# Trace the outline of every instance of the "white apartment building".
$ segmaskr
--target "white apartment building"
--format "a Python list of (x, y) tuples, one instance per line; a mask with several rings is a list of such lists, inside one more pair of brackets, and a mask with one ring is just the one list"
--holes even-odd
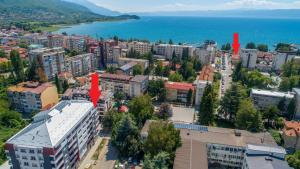
[(168, 59), (172, 59), (173, 53), (174, 51), (176, 55), (176, 56), (180, 58), (182, 57), (183, 50), (187, 48), (188, 52), (190, 56), (193, 56), (195, 48), (193, 46), (183, 45), (176, 45), (164, 44), (154, 45), (154, 50), (156, 55), (160, 55), (164, 56)]
[(55, 34), (53, 35), (48, 35), (48, 45), (46, 45), (50, 48), (63, 47), (64, 47), (65, 39), (64, 41), (64, 36), (62, 35)]
[(299, 119), (300, 119), (300, 89), (298, 88), (293, 88), (293, 92), (295, 93), (295, 97), (296, 107), (294, 118)]
[(250, 69), (254, 69), (256, 67), (257, 55), (257, 49), (241, 49), (240, 52), (240, 56), (243, 68), (244, 67)]
[(132, 50), (134, 50), (138, 52), (138, 53), (142, 55), (147, 53), (151, 52), (152, 47), (153, 45), (149, 43), (143, 42), (134, 41), (129, 43), (128, 44), (128, 52)]
[(147, 76), (139, 75), (137, 75), (131, 79), (130, 82), (130, 97), (134, 97), (143, 95), (147, 90), (149, 81), (149, 77)]
[(215, 50), (214, 48), (210, 48), (210, 50), (209, 50), (205, 48), (195, 48), (194, 54), (195, 52), (195, 56), (203, 65), (207, 65), (211, 64), (211, 62), (215, 56), (216, 51)]
[(289, 92), (287, 93), (274, 91), (257, 89), (251, 89), (250, 96), (252, 99), (255, 106), (256, 107), (262, 110), (265, 109), (266, 109), (270, 106), (277, 106), (281, 100), (285, 98), (286, 102), (286, 105), (288, 105), (290, 101), (294, 98), (294, 94)]
[(282, 69), (282, 67), (286, 62), (291, 61), (294, 57), (295, 59), (296, 53), (297, 52), (282, 52), (278, 51), (273, 55), (275, 55), (273, 59), (272, 66), (273, 70), (274, 70), (278, 71)]
[(82, 36), (69, 36), (65, 38), (65, 48), (70, 50), (71, 51), (75, 51), (79, 53), (83, 53), (82, 52), (86, 51), (86, 38)]
[(29, 51), (29, 59), (31, 63), (34, 59), (36, 61), (38, 66), (39, 66), (44, 70), (45, 74), (49, 80), (55, 79), (54, 78), (56, 74), (59, 74), (64, 71), (64, 66), (65, 52), (63, 48), (60, 47), (56, 48), (41, 48)]
[(95, 55), (92, 53), (85, 53), (87, 54), (83, 54), (71, 57), (66, 58), (65, 63), (65, 71), (69, 72), (70, 73), (75, 77), (86, 75), (95, 70), (97, 66), (97, 61)]
[(97, 137), (99, 121), (98, 120), (98, 115), (92, 103), (88, 101), (78, 100), (76, 101), (73, 100), (69, 101), (62, 101), (50, 110), (43, 111), (34, 116), (33, 122), (8, 140), (5, 145), (5, 151), (12, 169), (50, 169), (73, 168), (77, 168), (79, 163), (79, 162), (88, 151), (94, 143), (96, 137)]

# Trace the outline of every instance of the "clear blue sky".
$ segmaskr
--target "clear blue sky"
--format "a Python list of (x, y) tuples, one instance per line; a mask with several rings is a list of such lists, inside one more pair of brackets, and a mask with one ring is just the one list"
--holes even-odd
[(138, 12), (169, 11), (192, 10), (216, 10), (239, 9), (296, 9), (300, 9), (300, 0), (88, 0), (100, 6), (104, 7), (122, 12)]

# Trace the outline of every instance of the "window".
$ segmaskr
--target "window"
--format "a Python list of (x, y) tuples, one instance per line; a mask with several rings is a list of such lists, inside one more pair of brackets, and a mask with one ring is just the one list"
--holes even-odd
[(26, 153), (26, 150), (24, 149), (19, 150), (23, 153)]
[(37, 159), (33, 156), (31, 156), (31, 160), (35, 160)]
[(22, 156), (22, 159), (27, 160), (27, 157), (26, 156)]
[(28, 162), (24, 162), (24, 166), (29, 166), (29, 163)]
[(32, 163), (32, 167), (38, 167), (38, 165), (34, 163)]
[(32, 148), (31, 150), (30, 148), (29, 153), (34, 154), (34, 150)]
[(37, 153), (41, 154), (42, 152), (42, 150), (37, 150)]

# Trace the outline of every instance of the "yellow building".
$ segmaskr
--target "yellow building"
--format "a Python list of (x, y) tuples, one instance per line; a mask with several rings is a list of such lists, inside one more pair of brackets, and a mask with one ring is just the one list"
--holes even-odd
[(26, 113), (30, 113), (34, 111), (38, 111), (51, 108), (54, 105), (58, 103), (58, 96), (57, 89), (54, 84), (48, 83), (43, 83), (41, 84), (37, 82), (24, 82), (18, 84), (14, 86), (10, 86), (8, 89), (8, 97), (11, 104), (14, 109), (18, 111)]

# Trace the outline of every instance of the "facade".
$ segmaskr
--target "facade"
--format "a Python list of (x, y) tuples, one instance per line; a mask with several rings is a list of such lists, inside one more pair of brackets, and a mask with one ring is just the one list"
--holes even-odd
[(190, 89), (192, 92), (191, 104), (193, 102), (193, 98), (195, 90), (195, 88), (192, 83), (177, 82), (173, 82), (167, 81), (166, 83), (165, 81), (166, 95), (166, 99), (167, 101), (176, 102), (180, 102), (187, 103), (188, 101), (188, 95)]
[(64, 66), (65, 52), (63, 48), (59, 47), (60, 48), (42, 48), (30, 51), (29, 54), (29, 59), (31, 63), (34, 59), (42, 69), (49, 80), (55, 79), (54, 78), (56, 74), (58, 74), (62, 73), (65, 69)]
[(91, 72), (95, 71), (97, 64), (96, 58), (94, 54), (90, 53), (86, 53), (88, 54), (83, 54), (71, 57), (66, 58), (65, 63), (65, 71), (69, 72), (70, 73), (75, 77), (86, 75), (90, 73)]
[(300, 150), (300, 122), (296, 121), (285, 121), (284, 124), (283, 132), (282, 136), (284, 141), (284, 146), (286, 149), (291, 151)]
[(240, 54), (242, 65), (244, 67), (250, 69), (254, 69), (256, 67), (257, 55), (257, 49), (241, 49)]
[(293, 92), (295, 93), (295, 101), (296, 105), (294, 118), (296, 119), (300, 119), (300, 89), (298, 88), (293, 88)]
[(135, 65), (136, 67), (137, 63), (135, 62), (130, 62), (124, 65), (119, 68), (118, 67), (117, 74), (120, 74), (133, 75), (133, 69)]
[[(277, 146), (277, 144), (269, 133), (253, 133), (243, 130), (239, 130), (222, 128), (202, 126), (190, 124), (174, 123), (175, 128), (179, 129), (181, 137), (182, 142), (182, 146), (176, 150), (176, 155), (173, 168), (176, 169), (184, 169), (188, 168), (193, 169), (207, 169), (212, 166), (216, 168), (242, 168), (245, 161), (246, 153), (250, 155), (253, 151), (252, 149), (250, 153), (250, 145), (263, 146), (267, 146), (266, 150), (272, 153), (273, 150), (280, 150), (280, 157), (284, 157), (285, 153), (284, 149)], [(287, 164), (283, 159), (282, 162)], [(258, 152), (262, 155), (264, 153)]]
[(143, 95), (147, 90), (149, 82), (149, 78), (150, 77), (141, 75), (137, 75), (131, 79), (130, 82), (130, 97), (135, 97)]
[[(64, 36), (62, 35), (50, 35), (46, 38), (48, 38), (48, 45), (46, 45), (50, 48), (52, 48), (63, 47), (64, 45)], [(40, 44), (39, 42), (38, 44)]]
[(203, 95), (205, 87), (208, 85), (206, 84), (212, 84), (214, 75), (214, 68), (211, 66), (204, 66), (202, 69), (200, 74), (194, 82), (194, 84), (196, 87), (195, 100), (195, 104), (196, 108), (198, 108), (201, 102), (201, 99)]
[(12, 165), (12, 169), (30, 169), (28, 168), (46, 169), (77, 168), (79, 162), (88, 151), (93, 144), (97, 136), (99, 123), (97, 119), (98, 115), (92, 103), (88, 101), (84, 101), (62, 101), (50, 110), (43, 111), (34, 116), (33, 122), (8, 140), (5, 145), (5, 151), (11, 165)]
[(164, 56), (168, 59), (172, 59), (173, 53), (174, 51), (176, 55), (176, 56), (180, 58), (182, 58), (182, 54), (184, 49), (187, 49), (190, 56), (192, 56), (194, 52), (194, 47), (185, 45), (176, 45), (164, 44), (154, 45), (154, 50), (156, 55), (160, 55)]
[(102, 67), (106, 67), (110, 66), (114, 67), (118, 67), (118, 59), (121, 55), (121, 49), (118, 45), (118, 42), (117, 42), (113, 40), (106, 40), (108, 41), (101, 42), (100, 45), (100, 66)]
[(45, 109), (54, 105), (59, 102), (58, 101), (58, 95), (56, 87), (50, 83), (46, 83), (40, 84), (37, 82), (22, 82), (24, 83), (20, 83), (15, 86), (10, 86), (7, 91), (9, 100), (13, 108), (21, 112), (28, 113), (30, 113), (34, 111), (39, 111), (43, 109)]
[(290, 61), (296, 56), (296, 52), (284, 52), (278, 51), (275, 53), (275, 57), (273, 59), (272, 66), (273, 70), (274, 70), (278, 71), (282, 69), (282, 67), (286, 62)]
[(134, 62), (140, 65), (141, 65), (142, 69), (144, 70), (148, 68), (149, 66), (149, 61), (144, 59), (137, 59), (131, 58), (127, 58), (121, 57), (123, 58), (119, 58), (118, 61), (118, 65), (121, 66), (122, 66), (131, 62)]
[(80, 36), (69, 36), (65, 38), (65, 48), (71, 51), (75, 51), (79, 53), (81, 53), (85, 51), (86, 51), (87, 47), (86, 49), (86, 37)]
[(132, 50), (134, 50), (138, 52), (138, 53), (142, 55), (147, 53), (151, 52), (152, 46), (152, 44), (144, 42), (133, 41), (133, 42), (128, 43), (128, 52)]
[(132, 78), (132, 76), (124, 75), (113, 74), (105, 73), (100, 76), (100, 82), (102, 90), (109, 90), (113, 92), (114, 93), (118, 92), (122, 92), (127, 96), (129, 97), (130, 95), (130, 81)]
[(258, 145), (253, 145), (249, 144), (247, 146), (244, 158), (242, 169), (256, 169), (260, 168), (277, 169), (292, 169), (284, 159), (286, 154), (286, 152), (284, 148), (280, 147), (274, 147)]
[(194, 54), (195, 52), (195, 57), (204, 65), (210, 65), (211, 63), (214, 59), (216, 55), (216, 47), (212, 45), (206, 45), (199, 47), (195, 48)]
[(286, 100), (286, 104), (287, 106), (294, 97), (294, 95), (293, 93), (289, 93), (279, 92), (267, 90), (255, 89), (251, 89), (250, 96), (251, 97), (256, 108), (258, 108), (262, 110), (267, 109), (269, 106), (274, 105), (272, 106), (277, 106), (282, 99), (284, 99)]

